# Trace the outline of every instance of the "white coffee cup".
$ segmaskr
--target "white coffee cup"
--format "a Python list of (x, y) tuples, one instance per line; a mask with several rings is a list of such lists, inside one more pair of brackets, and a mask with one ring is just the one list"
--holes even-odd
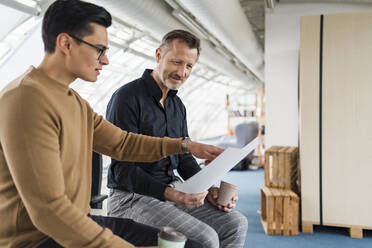
[(170, 227), (163, 227), (159, 233), (158, 236), (158, 246), (160, 246), (163, 248), (184, 248), (187, 238), (185, 235), (180, 232), (176, 231), (174, 228)]

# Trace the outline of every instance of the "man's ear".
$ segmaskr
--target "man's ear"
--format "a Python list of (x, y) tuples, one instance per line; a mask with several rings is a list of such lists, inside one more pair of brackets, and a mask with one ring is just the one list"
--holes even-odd
[(162, 55), (160, 48), (157, 48), (155, 52), (156, 57), (156, 61), (158, 64), (160, 60)]
[(57, 36), (56, 41), (56, 48), (66, 55), (70, 53), (72, 39), (71, 38), (67, 33), (61, 33)]

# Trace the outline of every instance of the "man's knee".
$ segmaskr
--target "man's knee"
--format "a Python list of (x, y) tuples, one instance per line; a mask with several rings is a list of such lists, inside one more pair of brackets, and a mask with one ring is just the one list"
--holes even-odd
[(244, 215), (237, 211), (231, 213), (231, 221), (233, 224), (233, 228), (234, 228), (236, 233), (244, 234), (247, 232), (248, 228), (248, 221), (246, 217)]
[(201, 236), (203, 236), (197, 241), (203, 244), (203, 248), (218, 248), (220, 243), (218, 234), (217, 233), (213, 228), (208, 226), (208, 228), (207, 228), (203, 231)]

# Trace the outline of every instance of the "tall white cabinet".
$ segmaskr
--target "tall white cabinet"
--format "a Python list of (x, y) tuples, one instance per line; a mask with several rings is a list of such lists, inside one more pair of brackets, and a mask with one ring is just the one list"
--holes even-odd
[(301, 19), (300, 73), (299, 84), (300, 126), (300, 152), (302, 217), (303, 231), (312, 232), (312, 224), (349, 227), (352, 237), (362, 237), (362, 229), (372, 229), (372, 78), (372, 11), (364, 12), (305, 17)]

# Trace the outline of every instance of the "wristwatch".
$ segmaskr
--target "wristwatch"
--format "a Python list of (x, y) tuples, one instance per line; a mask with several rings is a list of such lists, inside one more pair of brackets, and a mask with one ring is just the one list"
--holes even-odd
[(188, 143), (192, 140), (188, 137), (184, 137), (183, 139), (182, 137), (181, 149), (182, 147), (182, 152), (185, 153), (189, 153), (188, 148), (187, 150)]

